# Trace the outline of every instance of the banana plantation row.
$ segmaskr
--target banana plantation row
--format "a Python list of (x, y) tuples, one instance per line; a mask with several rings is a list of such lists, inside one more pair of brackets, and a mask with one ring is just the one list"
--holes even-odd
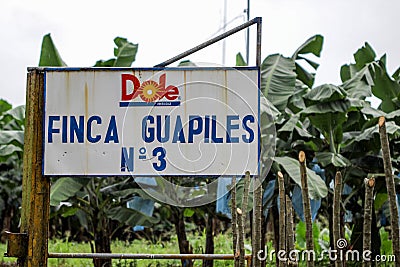
[[(398, 180), (400, 161), (400, 69), (389, 75), (386, 67), (386, 55), (378, 57), (368, 43), (355, 52), (353, 62), (341, 67), (340, 76), (342, 81), (340, 85), (326, 84), (315, 86), (314, 79), (323, 45), (323, 36), (317, 35), (307, 40), (290, 57), (274, 54), (265, 58), (261, 66), (261, 90), (266, 99), (261, 106), (261, 177), (263, 190), (262, 197), (262, 232), (258, 235), (263, 249), (268, 242), (273, 242), (276, 251), (293, 249), (322, 250), (321, 243), (325, 242), (327, 248), (361, 252), (371, 250), (371, 258), (382, 254), (382, 229), (389, 230), (394, 249), (389, 251), (400, 259), (398, 204)], [(128, 240), (137, 239), (147, 239), (155, 242), (169, 238), (171, 232), (176, 232), (179, 249), (182, 254), (193, 253), (187, 235), (189, 231), (205, 232), (206, 240), (203, 253), (214, 254), (214, 236), (220, 233), (233, 233), (232, 252), (237, 258), (236, 262), (242, 266), (244, 259), (244, 241), (250, 238), (252, 209), (255, 196), (248, 192), (249, 181), (243, 177), (223, 178), (219, 183), (221, 191), (217, 201), (209, 205), (192, 208), (182, 208), (165, 204), (143, 192), (135, 179), (114, 177), (94, 179), (76, 178), (52, 178), (50, 237), (66, 237), (78, 241), (89, 241), (93, 252), (111, 252), (110, 243), (112, 239)], [(1, 231), (19, 232), (19, 224), (22, 188), (22, 161), (24, 137), (25, 106), (13, 107), (3, 99), (0, 104), (0, 213)], [(115, 58), (96, 61), (95, 67), (131, 67), (139, 46), (119, 37), (114, 40), (116, 46), (114, 50)], [(65, 66), (50, 36), (43, 37), (40, 66)], [(193, 187), (213, 182), (213, 178), (195, 179), (189, 176), (183, 180), (165, 176), (165, 180), (184, 186)], [(305, 221), (304, 240), (295, 241), (293, 228)], [(274, 139), (276, 146), (273, 156), (269, 147), (271, 126), (276, 132)], [(185, 194), (176, 196), (177, 200), (207, 193), (191, 190)], [(325, 241), (320, 235), (315, 236), (317, 223), (328, 237)], [(109, 264), (112, 260), (94, 260), (95, 267)], [(148, 178), (149, 185), (155, 183), (162, 186), (163, 179)], [(296, 261), (276, 261), (280, 265), (297, 265)], [(238, 66), (246, 65), (240, 53), (236, 57)], [(331, 260), (325, 258), (317, 260), (316, 267)], [(193, 266), (193, 261), (184, 259), (182, 266)], [(213, 266), (213, 261), (205, 260), (202, 266)], [(189, 61), (182, 61), (181, 66), (196, 65)], [(258, 263), (264, 266), (267, 262), (262, 260)], [(260, 258), (266, 258), (265, 253), (260, 253)], [(345, 246), (341, 246), (339, 241), (345, 241)], [(348, 266), (358, 263), (349, 261)], [(308, 266), (314, 264), (306, 259)]]

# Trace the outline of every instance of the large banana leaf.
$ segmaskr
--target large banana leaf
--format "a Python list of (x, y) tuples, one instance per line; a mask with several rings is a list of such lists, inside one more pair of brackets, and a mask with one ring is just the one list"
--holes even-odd
[(329, 112), (338, 112), (345, 113), (351, 111), (355, 111), (359, 108), (362, 108), (364, 102), (360, 100), (356, 99), (353, 99), (347, 98), (343, 100), (338, 100), (330, 102), (320, 103), (308, 107), (300, 113), (305, 114), (314, 114), (312, 113), (323, 114)]
[(364, 108), (361, 109), (361, 112), (366, 115), (372, 116), (373, 118), (377, 118), (383, 116), (388, 120), (400, 117), (400, 109), (392, 111), (393, 112), (387, 113), (386, 113), (378, 109), (371, 107), (369, 103), (366, 103)]
[[(358, 142), (364, 140), (369, 140), (374, 137), (373, 136), (374, 134), (378, 135), (379, 133), (379, 128), (377, 123), (376, 125), (375, 125), (364, 130), (358, 133), (354, 139), (354, 141)], [(394, 137), (395, 138), (399, 138), (400, 136), (400, 126), (396, 125), (397, 124), (393, 121), (387, 121), (386, 124), (386, 128), (387, 134)]]
[(39, 66), (50, 66), (61, 67), (66, 66), (65, 62), (62, 59), (49, 33), (43, 37), (43, 38), (39, 63)]
[[(161, 176), (160, 176), (150, 178), (146, 177), (139, 177), (135, 178), (135, 182), (140, 185), (143, 190), (142, 192), (135, 192), (139, 195), (144, 198), (151, 198), (158, 202), (167, 203), (171, 205), (183, 207), (190, 207), (197, 206), (201, 202), (201, 198), (206, 196), (206, 198), (212, 198), (216, 197), (217, 191), (217, 183), (211, 183), (207, 185), (201, 185), (196, 188), (183, 186), (174, 183), (169, 181)], [(132, 192), (139, 189), (131, 189)], [(187, 177), (188, 180), (190, 177)]]
[(298, 59), (299, 55), (304, 54), (310, 54), (308, 53), (314, 54), (314, 55), (319, 57), (321, 53), (323, 44), (323, 36), (319, 35), (316, 35), (311, 37), (300, 46), (294, 53), (292, 57), (294, 59)]
[(79, 190), (80, 191), (85, 185), (87, 185), (90, 180), (91, 179), (77, 178), (72, 178), (68, 177), (66, 178), (59, 178), (56, 182), (52, 184), (50, 194), (50, 205), (53, 206), (57, 206), (61, 203), (60, 202), (68, 200), (71, 197), (75, 196)]
[(292, 133), (295, 129), (298, 135), (305, 138), (311, 138), (313, 137), (307, 130), (300, 118), (299, 114), (294, 114), (296, 115), (292, 115), (289, 120), (286, 121), (283, 125), (278, 131), (278, 133), (283, 132), (287, 132)]
[(347, 80), (343, 83), (342, 88), (347, 92), (348, 96), (352, 98), (363, 99), (372, 95), (371, 89), (374, 84), (373, 79), (369, 70), (369, 69), (368, 65), (361, 70), (353, 75), (352, 77), (346, 78)]
[(371, 89), (374, 96), (382, 100), (380, 109), (387, 113), (395, 110), (400, 107), (399, 101), (400, 93), (400, 85), (397, 78), (398, 78), (400, 72), (396, 71), (392, 76), (389, 75), (386, 68), (386, 55), (383, 55), (379, 60), (375, 60), (376, 54), (372, 48), (367, 42), (366, 44), (354, 54), (355, 64), (344, 65), (341, 69), (341, 78), (344, 83), (343, 86), (346, 91), (348, 91), (350, 97), (354, 98), (363, 99), (371, 95)]
[(6, 162), (10, 157), (16, 153), (22, 153), (23, 151), (21, 147), (13, 145), (14, 144), (9, 144), (7, 145), (0, 145), (0, 162)]
[(364, 46), (357, 50), (357, 52), (353, 55), (355, 62), (355, 64), (346, 64), (341, 67), (340, 74), (342, 82), (345, 82), (351, 79), (368, 64), (374, 62), (376, 55), (374, 51), (370, 45), (366, 42)]
[(116, 60), (114, 64), (115, 67), (130, 67), (135, 60), (138, 48), (138, 44), (134, 44), (130, 42), (125, 38), (118, 37), (114, 39), (114, 41), (118, 48), (114, 48), (114, 55), (116, 58)]
[[(324, 182), (319, 175), (318, 175), (313, 171), (307, 168), (307, 177), (309, 193), (309, 197), (312, 199), (317, 199), (327, 197), (328, 189)], [(301, 187), (300, 165), (298, 161), (292, 158), (288, 157), (274, 157), (274, 161), (281, 165), (292, 179), (294, 181)]]
[(341, 112), (327, 112), (329, 113), (324, 113), (310, 114), (309, 116), (310, 122), (311, 120), (312, 125), (318, 129), (324, 134), (325, 138), (329, 138), (330, 134), (337, 130), (337, 129), (341, 129), (342, 124), (347, 120), (347, 117), (345, 113)]
[(261, 68), (261, 91), (267, 98), (278, 110), (282, 112), (286, 107), (290, 96), (294, 94), (296, 78), (295, 68), (295, 64), (294, 60), (290, 58), (286, 58), (279, 54), (275, 54), (267, 57), (263, 62)]
[(3, 109), (0, 116), (0, 162), (14, 161), (18, 158), (22, 159), (23, 146), (24, 142), (24, 113), (25, 109), (24, 106), (20, 106), (13, 109), (11, 107), (6, 101), (0, 101), (0, 109)]
[(1, 114), (6, 111), (11, 109), (12, 107), (12, 105), (5, 100), (1, 99), (0, 100), (0, 114)]
[(26, 106), (22, 105), (15, 108), (10, 109), (4, 112), (0, 115), (0, 128), (2, 131), (23, 130), (24, 130), (25, 116), (25, 107)]
[(10, 131), (0, 131), (0, 145), (4, 145), (13, 144), (22, 148), (23, 148), (24, 140), (24, 131), (12, 130), (8, 130)]
[(297, 113), (306, 108), (304, 96), (310, 89), (304, 83), (297, 79), (296, 82), (295, 89), (293, 94), (290, 98), (288, 102), (288, 105), (289, 109), (295, 113)]
[(128, 41), (126, 38), (116, 37), (114, 40), (115, 45), (117, 46), (114, 50), (114, 56), (116, 57), (105, 61), (101, 60), (97, 61), (95, 65), (95, 67), (130, 67), (135, 60), (138, 48), (138, 44), (134, 44)]
[(336, 167), (342, 168), (347, 167), (351, 165), (351, 162), (343, 156), (340, 154), (329, 152), (316, 152), (315, 156), (318, 162), (319, 163), (320, 163), (322, 167), (325, 167), (331, 164)]
[(288, 119), (278, 131), (279, 132), (293, 132), (293, 131), (298, 124), (302, 122), (300, 120), (299, 122), (300, 116), (298, 114), (294, 114)]
[(372, 47), (370, 46), (368, 42), (365, 42), (365, 44), (362, 48), (358, 49), (356, 53), (354, 54), (355, 64), (358, 70), (361, 70), (365, 65), (374, 61), (376, 56), (376, 54)]
[(314, 88), (307, 93), (303, 96), (306, 99), (315, 103), (327, 102), (339, 100), (345, 98), (347, 94), (346, 93), (340, 86), (336, 86), (331, 84), (324, 84), (322, 85)]
[(148, 216), (145, 214), (136, 210), (131, 209), (126, 207), (122, 207), (120, 206), (111, 209), (106, 212), (108, 217), (114, 220), (116, 220), (126, 225), (134, 226), (139, 225), (147, 227), (150, 227), (159, 222), (159, 219), (152, 217)]
[(378, 64), (371, 64), (370, 67), (374, 74), (374, 85), (372, 88), (372, 93), (377, 97), (382, 100), (381, 106), (380, 107), (383, 111), (388, 113), (393, 111), (399, 108), (397, 101), (400, 96), (400, 84), (391, 78), (387, 72), (386, 67), (384, 63), (385, 60), (380, 59)]
[(236, 66), (247, 66), (247, 64), (244, 59), (241, 53), (239, 52), (236, 56)]
[(309, 66), (315, 70), (319, 67), (319, 64), (304, 56), (307, 54), (312, 54), (317, 57), (321, 57), (320, 56), (322, 50), (323, 42), (323, 36), (319, 35), (315, 35), (310, 38), (298, 48), (292, 56), (292, 59), (296, 61), (295, 63), (297, 76), (297, 79), (301, 80), (304, 84), (311, 88), (313, 86), (315, 77), (315, 73), (309, 72), (298, 63), (303, 60), (308, 63)]
[(275, 155), (276, 139), (275, 118), (277, 118), (280, 114), (278, 110), (264, 97), (260, 97), (260, 129), (261, 137), (260, 135), (261, 145), (261, 152), (260, 156), (261, 164), (261, 177), (266, 177), (270, 169), (272, 163), (272, 159)]
[[(313, 104), (301, 112), (310, 119), (312, 125), (320, 131), (328, 142), (330, 146), (330, 152), (336, 153), (338, 145), (342, 142), (343, 136), (343, 130), (342, 126), (346, 121), (348, 117), (347, 114), (351, 111), (356, 111), (362, 107), (363, 102), (362, 100), (346, 98), (340, 99), (346, 95), (339, 87), (332, 86), (328, 86), (324, 93), (322, 89), (326, 87), (320, 86), (321, 91), (308, 97), (312, 99)], [(316, 102), (318, 94), (322, 98), (326, 98), (320, 103)]]
[(342, 86), (347, 93), (350, 98), (363, 99), (363, 100), (372, 95), (371, 89), (374, 84), (373, 74), (370, 70), (370, 65), (375, 63), (374, 62), (376, 55), (374, 51), (371, 46), (367, 42), (363, 47), (357, 50), (357, 52), (353, 56), (356, 64), (348, 64), (342, 66), (340, 72), (341, 79), (343, 83)]
[(16, 121), (20, 124), (24, 124), (25, 120), (25, 105), (21, 105), (6, 111), (7, 112), (4, 112), (2, 116), (7, 117), (9, 117)]

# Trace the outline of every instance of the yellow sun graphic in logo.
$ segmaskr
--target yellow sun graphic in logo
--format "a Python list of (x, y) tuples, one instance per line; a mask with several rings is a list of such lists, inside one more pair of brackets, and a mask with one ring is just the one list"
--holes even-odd
[(141, 99), (146, 102), (152, 102), (160, 98), (161, 96), (161, 91), (162, 91), (158, 84), (154, 81), (150, 80), (151, 81), (146, 81), (142, 83), (138, 90), (140, 94)]

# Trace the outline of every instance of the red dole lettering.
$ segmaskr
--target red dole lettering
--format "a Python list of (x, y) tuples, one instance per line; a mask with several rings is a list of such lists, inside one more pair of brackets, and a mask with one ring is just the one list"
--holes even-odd
[[(139, 80), (135, 75), (131, 74), (121, 74), (121, 80), (122, 84), (121, 89), (121, 101), (131, 101), (139, 96), (144, 101), (148, 103), (153, 102), (160, 100), (164, 98), (169, 101), (173, 101), (178, 99), (179, 95), (179, 91), (177, 87), (172, 85), (166, 86), (166, 74), (162, 74), (159, 78), (159, 82), (151, 80), (145, 81), (141, 84)], [(133, 91), (130, 93), (128, 93), (128, 83), (132, 83), (133, 87)]]

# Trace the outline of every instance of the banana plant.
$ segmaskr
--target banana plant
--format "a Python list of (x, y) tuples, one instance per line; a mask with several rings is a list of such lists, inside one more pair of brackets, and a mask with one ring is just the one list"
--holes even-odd
[[(399, 153), (396, 145), (400, 136), (399, 101), (400, 97), (399, 80), (400, 69), (392, 75), (388, 74), (386, 68), (386, 55), (376, 60), (376, 55), (371, 46), (367, 43), (354, 54), (355, 63), (343, 66), (341, 70), (342, 85), (324, 84), (313, 88), (314, 75), (307, 72), (300, 64), (304, 62), (316, 70), (319, 65), (301, 53), (319, 56), (322, 48), (323, 39), (318, 36), (314, 36), (298, 49), (290, 59), (279, 55), (272, 55), (264, 60), (262, 68), (262, 91), (268, 100), (277, 108), (280, 113), (274, 120), (277, 129), (276, 148), (277, 152), (272, 167), (272, 172), (268, 173), (267, 181), (276, 179), (274, 174), (279, 170), (284, 170), (294, 183), (296, 174), (290, 173), (290, 169), (299, 170), (295, 165), (298, 150), (304, 150), (310, 156), (308, 161), (324, 169), (326, 180), (321, 183), (314, 183), (322, 181), (308, 178), (311, 183), (311, 189), (322, 188), (317, 195), (313, 193), (308, 197), (317, 199), (325, 198), (328, 192), (327, 188), (330, 184), (338, 170), (343, 172), (346, 185), (353, 190), (350, 198), (343, 201), (354, 215), (361, 209), (356, 205), (361, 193), (357, 191), (362, 184), (363, 179), (370, 173), (382, 172), (381, 160), (379, 154), (380, 147), (377, 122), (379, 116), (385, 116), (388, 121), (388, 131), (392, 146), (394, 167), (398, 173)], [(379, 108), (373, 108), (369, 99), (372, 95), (381, 101)], [(293, 189), (292, 185), (288, 185), (289, 190)], [(328, 200), (325, 205), (330, 205)], [(264, 202), (269, 203), (269, 199)]]
[[(306, 142), (310, 142), (314, 139), (319, 139), (314, 137), (313, 133), (316, 129), (311, 124), (310, 119), (302, 117), (302, 111), (307, 108), (305, 95), (312, 93), (311, 87), (314, 82), (315, 73), (308, 72), (303, 64), (307, 64), (309, 69), (317, 70), (319, 64), (310, 59), (310, 55), (315, 57), (319, 57), (322, 51), (323, 37), (319, 35), (315, 35), (307, 40), (297, 49), (291, 57), (285, 57), (279, 54), (268, 56), (263, 62), (261, 68), (261, 91), (270, 103), (269, 105), (279, 111), (279, 114), (273, 114), (274, 121), (276, 129), (276, 149), (277, 153), (272, 158), (274, 162), (272, 169), (267, 180), (275, 179), (275, 173), (283, 168), (291, 179), (296, 184), (301, 185), (298, 173), (299, 167), (297, 160), (297, 153)], [(327, 194), (327, 188), (324, 181), (310, 169), (308, 171), (308, 178), (310, 182), (310, 188), (309, 197), (312, 199), (319, 199), (324, 198)], [(261, 127), (263, 127), (263, 121), (261, 121)]]
[[(119, 222), (120, 226), (125, 225), (135, 226), (136, 225), (150, 226), (159, 221), (158, 219), (147, 215), (137, 210), (127, 208), (127, 203), (141, 192), (138, 189), (132, 190), (137, 185), (130, 179), (125, 179), (116, 177), (84, 179), (86, 178), (67, 177), (67, 178), (52, 179), (50, 198), (51, 205), (57, 207), (59, 215), (61, 213), (64, 217), (76, 215), (84, 228), (91, 233), (95, 244), (93, 252), (111, 252), (110, 242), (112, 237), (110, 225), (112, 220)], [(114, 48), (114, 58), (107, 60), (100, 60), (96, 62), (95, 67), (129, 67), (135, 59), (138, 47), (138, 45), (130, 42), (124, 38), (118, 37), (113, 40), (117, 48)], [(66, 66), (57, 49), (49, 33), (48, 34), (43, 37), (41, 54), (39, 64), (41, 66), (57, 66), (62, 67)], [(110, 260), (93, 259), (95, 266), (104, 266), (104, 264), (112, 264)]]
[(22, 182), (22, 159), (24, 139), (24, 125), (25, 121), (24, 117), (25, 109), (24, 105), (13, 108), (6, 100), (0, 100), (0, 221), (2, 224), (4, 230), (17, 232), (19, 208), (21, 204)]
[[(342, 146), (342, 154), (351, 160), (352, 165), (348, 170), (345, 181), (352, 186), (355, 192), (364, 178), (372, 176), (381, 177), (383, 172), (382, 159), (380, 152), (381, 146), (379, 138), (378, 123), (378, 117), (385, 116), (387, 123), (387, 131), (391, 149), (392, 165), (394, 170), (398, 175), (399, 169), (399, 158), (400, 152), (397, 145), (400, 138), (400, 128), (399, 105), (400, 89), (399, 78), (400, 68), (391, 75), (387, 72), (386, 63), (386, 54), (377, 59), (377, 55), (371, 46), (367, 43), (354, 54), (354, 63), (342, 66), (341, 71), (342, 85), (350, 97), (357, 98), (362, 101), (363, 105), (362, 109), (357, 113), (350, 113)], [(381, 214), (386, 214), (387, 205), (384, 205), (387, 200), (387, 193), (385, 182), (381, 179), (377, 178), (376, 193), (374, 208), (377, 211), (381, 210)], [(351, 239), (355, 241), (354, 248), (361, 248), (361, 244), (357, 241), (362, 239), (359, 235), (355, 234)], [(379, 104), (377, 108), (373, 107), (366, 98), (372, 96)], [(373, 231), (373, 244), (379, 244), (379, 236), (376, 237), (374, 242), (374, 235), (378, 235), (380, 231)], [(362, 228), (362, 220), (356, 220), (354, 228)], [(356, 207), (354, 213), (358, 212)], [(354, 193), (353, 198), (357, 199)]]

